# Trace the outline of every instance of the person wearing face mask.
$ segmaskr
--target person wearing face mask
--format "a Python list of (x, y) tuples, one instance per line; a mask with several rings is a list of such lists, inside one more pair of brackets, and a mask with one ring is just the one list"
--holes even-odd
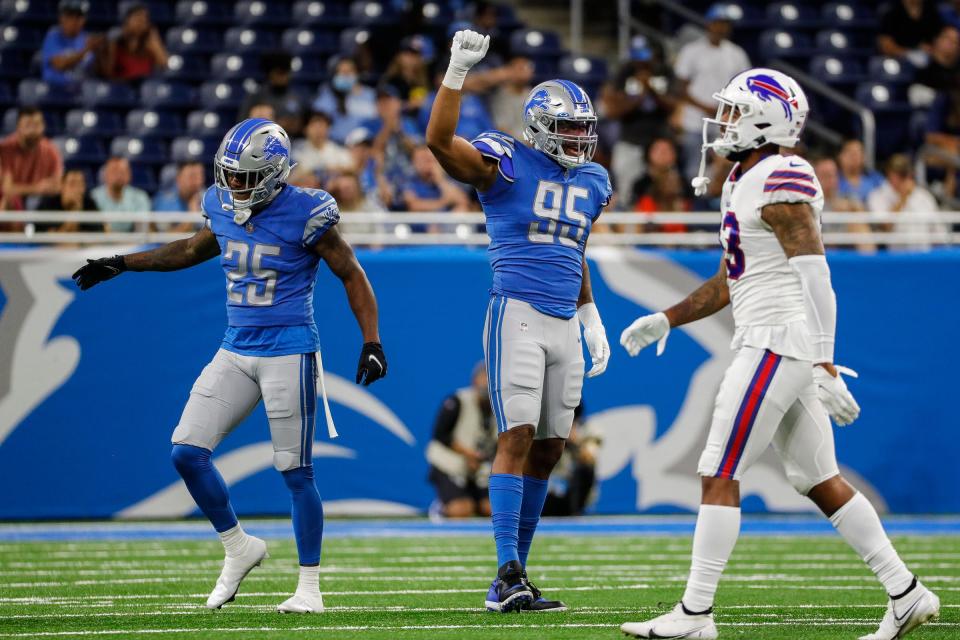
[(357, 62), (351, 58), (342, 57), (331, 59), (331, 81), (322, 85), (312, 105), (312, 111), (330, 114), (332, 119), (329, 136), (335, 142), (343, 144), (349, 134), (366, 120), (377, 117), (376, 104), (376, 90), (359, 82)]

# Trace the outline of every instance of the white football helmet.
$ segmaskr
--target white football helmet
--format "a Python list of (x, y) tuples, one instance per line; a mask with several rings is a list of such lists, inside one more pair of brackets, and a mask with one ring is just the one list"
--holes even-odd
[[(703, 118), (703, 141), (700, 174), (694, 181), (694, 187), (705, 190), (707, 179), (703, 177), (707, 150), (712, 148), (719, 156), (726, 157), (733, 153), (750, 150), (768, 144), (791, 148), (797, 144), (809, 114), (809, 103), (800, 85), (791, 77), (779, 71), (767, 68), (753, 68), (737, 75), (718, 93), (712, 95), (718, 103), (716, 118)], [(719, 135), (711, 140), (710, 131), (718, 127)]]

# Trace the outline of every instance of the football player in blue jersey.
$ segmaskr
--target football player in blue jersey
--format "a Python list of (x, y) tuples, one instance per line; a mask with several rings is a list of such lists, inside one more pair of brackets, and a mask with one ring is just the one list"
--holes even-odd
[(565, 611), (563, 602), (546, 600), (526, 576), (525, 564), (544, 503), (549, 475), (562, 453), (581, 394), (584, 365), (577, 315), (584, 328), (584, 335), (593, 365), (587, 376), (602, 374), (608, 364), (609, 348), (601, 318), (593, 302), (588, 267), (583, 254), (592, 225), (609, 201), (612, 189), (606, 170), (591, 161), (597, 142), (597, 119), (588, 95), (575, 83), (554, 79), (534, 87), (524, 105), (524, 142), (497, 131), (483, 133), (471, 141), (456, 136), (463, 82), (468, 70), (485, 56), (490, 38), (471, 31), (458, 31), (453, 40), (449, 67), (433, 105), (426, 134), (429, 147), (449, 175), (476, 188), (485, 214), (490, 243), (488, 253), (494, 276), (483, 334), (491, 400), (499, 429), (498, 446), (488, 486), (499, 569), (485, 599), (488, 611)]
[[(278, 611), (309, 613), (324, 610), (318, 576), (324, 513), (312, 470), (312, 448), (316, 418), (316, 378), (323, 373), (317, 362), (319, 339), (313, 311), (314, 286), (321, 258), (342, 282), (364, 339), (356, 381), (367, 385), (386, 375), (387, 364), (379, 339), (377, 305), (373, 289), (351, 248), (336, 228), (340, 213), (333, 197), (321, 190), (299, 188), (285, 184), (291, 168), (289, 137), (280, 126), (266, 119), (247, 119), (227, 132), (214, 159), (216, 181), (201, 198), (206, 225), (194, 236), (145, 251), (89, 261), (72, 276), (82, 291), (127, 271), (171, 271), (188, 268), (219, 255), (226, 278), (228, 327), (219, 350), (197, 379), (172, 438), (172, 460), (195, 501), (220, 535), (226, 554), (223, 570), (206, 604), (213, 610), (233, 600), (244, 577), (268, 555), (264, 541), (243, 531), (232, 508), (224, 480), (211, 462), (211, 451), (264, 399), (274, 450), (273, 462), (291, 492), (293, 525), (300, 563), (299, 583), (293, 596), (278, 606)], [(328, 429), (335, 434), (327, 409)]]

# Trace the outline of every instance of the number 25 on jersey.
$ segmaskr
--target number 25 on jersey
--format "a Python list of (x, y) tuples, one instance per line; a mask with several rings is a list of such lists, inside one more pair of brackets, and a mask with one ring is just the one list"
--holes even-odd
[[(587, 222), (587, 214), (576, 210), (577, 199), (587, 200), (590, 196), (587, 188), (571, 185), (565, 185), (550, 181), (540, 180), (534, 200), (533, 212), (539, 219), (530, 223), (528, 237), (531, 242), (553, 244), (557, 243), (570, 247), (577, 247), (583, 237)], [(545, 228), (541, 228), (543, 221), (547, 221)]]

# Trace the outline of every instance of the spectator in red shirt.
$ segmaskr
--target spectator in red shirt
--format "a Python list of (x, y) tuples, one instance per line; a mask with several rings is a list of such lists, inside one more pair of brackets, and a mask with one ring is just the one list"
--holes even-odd
[(18, 113), (15, 131), (0, 141), (0, 196), (5, 202), (8, 209), (21, 210), (27, 208), (24, 200), (34, 197), (58, 193), (63, 172), (63, 164), (59, 151), (51, 141), (44, 136), (45, 128), (43, 115), (36, 107), (21, 107)]
[[(690, 201), (683, 194), (683, 181), (678, 171), (674, 169), (666, 172), (652, 175), (652, 182), (649, 192), (638, 199), (635, 211), (651, 214), (655, 213), (686, 212), (690, 210)], [(671, 233), (685, 232), (687, 228), (684, 223), (665, 223), (658, 225), (659, 231)]]
[(148, 7), (138, 3), (129, 7), (125, 14), (119, 34), (109, 42), (103, 65), (103, 74), (112, 80), (127, 81), (141, 80), (153, 74), (155, 70), (164, 68), (167, 64), (168, 54), (157, 29), (151, 24)]

